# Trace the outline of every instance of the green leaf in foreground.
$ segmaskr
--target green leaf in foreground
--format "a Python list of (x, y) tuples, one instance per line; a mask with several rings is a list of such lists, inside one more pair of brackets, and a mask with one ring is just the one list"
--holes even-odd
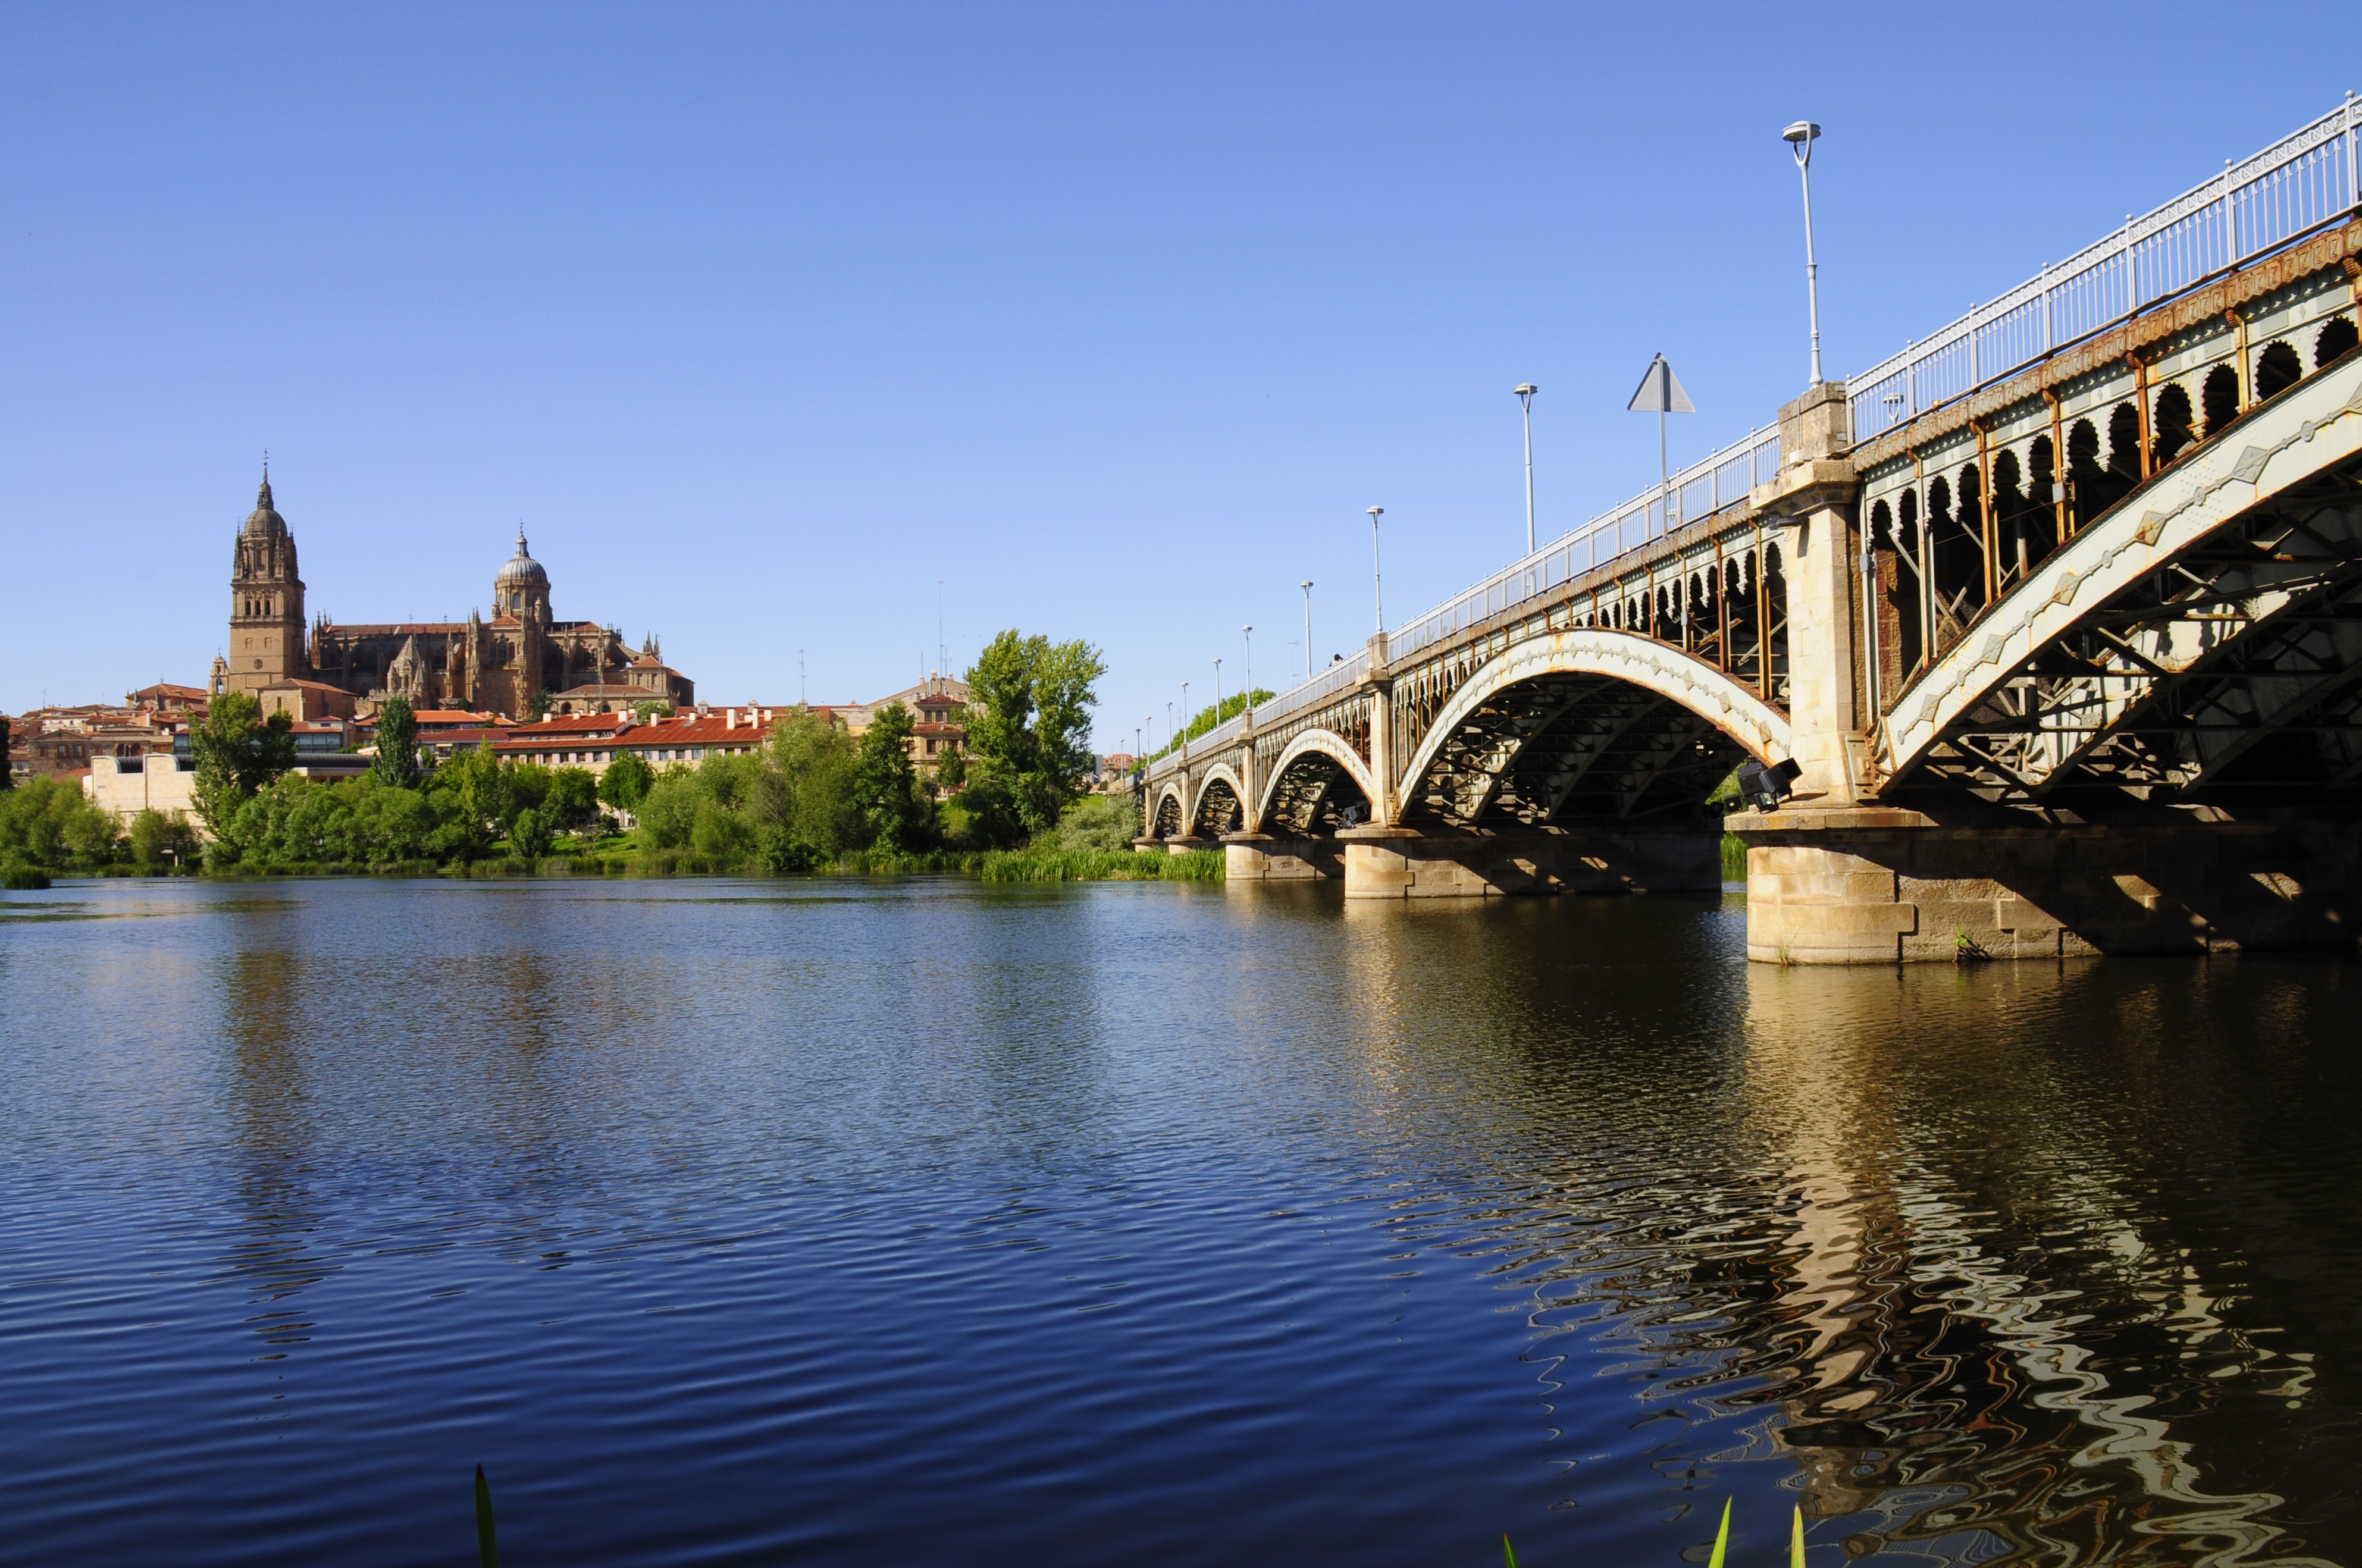
[(1791, 1551), (1791, 1568), (1805, 1568), (1805, 1531), (1801, 1512), (1801, 1504), (1794, 1508), (1793, 1518)]
[(1505, 1534), (1503, 1540), (1506, 1564), (1506, 1568), (1518, 1568), (1518, 1562), (1509, 1538)]
[(499, 1561), (493, 1514), (488, 1481), (480, 1463), (476, 1468), (474, 1492), (475, 1520), (481, 1568), (497, 1568)]
[(1725, 1559), (1731, 1507), (1731, 1499), (1727, 1500), (1707, 1568), (1723, 1568)]

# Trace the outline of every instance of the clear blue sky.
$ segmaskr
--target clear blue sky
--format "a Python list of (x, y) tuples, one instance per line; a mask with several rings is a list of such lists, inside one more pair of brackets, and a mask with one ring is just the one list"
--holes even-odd
[(349, 621), (457, 615), (482, 605), (521, 518), (553, 578), (557, 613), (655, 631), (708, 701), (793, 701), (802, 647), (813, 701), (876, 697), (932, 663), (940, 579), (955, 668), (1003, 625), (1091, 639), (1109, 656), (1098, 743), (1115, 750), (1187, 679), (1200, 702), (1250, 621), (1264, 683), (1301, 663), (1299, 579), (1314, 578), (1316, 653), (1349, 652), (1371, 629), (1367, 504), (1385, 504), (1389, 620), (1441, 599), (1522, 548), (1518, 381), (1535, 380), (1538, 491), (1545, 536), (1632, 493), (1655, 475), (1654, 421), (1621, 410), (1652, 351), (1666, 351), (1702, 412), (1674, 421), (1677, 464), (1769, 418), (1806, 380), (1797, 179), (1777, 129), (1805, 115), (1827, 127), (1815, 167), (1828, 373), (1845, 375), (2333, 105), (2355, 81), (2362, 10), (2329, 5), (1864, 6), (9, 6), (0, 18), (0, 494), (6, 532), (0, 708), (109, 698), (159, 678), (200, 682), (223, 636), (231, 542), (266, 447), (315, 609)]

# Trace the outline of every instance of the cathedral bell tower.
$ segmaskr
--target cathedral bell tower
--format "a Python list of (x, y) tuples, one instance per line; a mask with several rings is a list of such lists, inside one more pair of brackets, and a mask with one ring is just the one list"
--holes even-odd
[(275, 510), (266, 469), (255, 508), (240, 529), (235, 547), (226, 684), (228, 690), (252, 691), (309, 674), (305, 643), (304, 586), (298, 574), (296, 548), (284, 520)]

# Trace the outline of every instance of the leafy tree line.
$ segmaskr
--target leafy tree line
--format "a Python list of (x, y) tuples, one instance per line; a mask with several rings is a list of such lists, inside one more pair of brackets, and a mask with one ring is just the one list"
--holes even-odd
[[(380, 717), (378, 756), (367, 777), (327, 784), (294, 776), (292, 735), (283, 715), (262, 716), (250, 696), (225, 694), (194, 736), (196, 808), (215, 840), (206, 850), (209, 866), (455, 864), (506, 855), (535, 861), (554, 852), (689, 851), (717, 866), (777, 872), (813, 869), (866, 851), (908, 857), (938, 850), (1009, 848), (1056, 832), (1089, 765), (1087, 714), (1106, 668), (1096, 647), (1008, 631), (992, 641), (969, 674), (968, 746), (939, 777), (963, 793), (940, 803), (908, 755), (914, 716), (899, 703), (882, 708), (858, 739), (829, 716), (800, 709), (784, 714), (756, 750), (656, 771), (633, 753), (618, 757), (596, 781), (586, 769), (500, 761), (485, 751), (462, 751), (435, 769), (422, 768), (409, 705), (391, 699)], [(606, 844), (614, 822), (602, 804), (635, 819), (627, 845)]]

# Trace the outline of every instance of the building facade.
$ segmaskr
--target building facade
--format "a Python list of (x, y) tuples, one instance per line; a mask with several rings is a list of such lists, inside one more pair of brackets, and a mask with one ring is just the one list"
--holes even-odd
[(965, 681), (936, 673), (914, 686), (874, 701), (835, 710), (856, 738), (867, 731), (877, 711), (898, 702), (912, 712), (914, 727), (905, 745), (918, 772), (932, 783), (941, 765), (952, 753), (963, 749), (967, 736), (963, 719), (971, 690)]
[(338, 624), (322, 618), (307, 625), (295, 541), (274, 502), (266, 473), (253, 511), (239, 531), (234, 552), (229, 642), (215, 663), (209, 691), (248, 691), (269, 711), (308, 720), (372, 712), (391, 696), (402, 695), (417, 707), (466, 707), (516, 718), (543, 702), (552, 711), (616, 711), (647, 701), (686, 707), (694, 701), (694, 682), (665, 664), (653, 635), (635, 651), (618, 631), (593, 622), (559, 620), (553, 614), (549, 577), (519, 534), (515, 556), (501, 567), (493, 580), (491, 618), (472, 610), (465, 622)]

